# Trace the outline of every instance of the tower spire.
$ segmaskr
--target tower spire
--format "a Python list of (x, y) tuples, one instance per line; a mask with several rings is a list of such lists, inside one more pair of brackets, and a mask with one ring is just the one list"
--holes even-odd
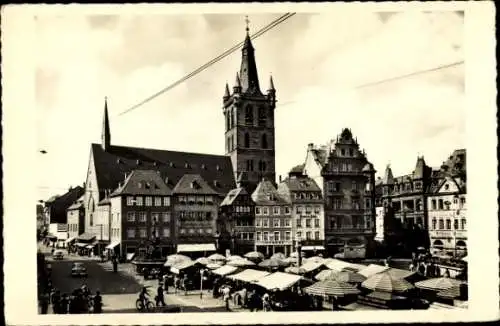
[(238, 73), (236, 73), (236, 77), (234, 87), (233, 85), (233, 89), (234, 93), (238, 93), (241, 92), (241, 87), (242, 89), (241, 82), (241, 81)]
[(230, 97), (230, 93), (228, 83), (226, 82), (225, 86), (225, 90), (224, 94), (223, 99), (226, 100)]
[(258, 77), (255, 58), (254, 50), (249, 33), (249, 21), (247, 15), (245, 20), (246, 24), (246, 35), (243, 46), (242, 51), (242, 59), (240, 71), (240, 77), (242, 89), (242, 93), (261, 94)]
[(102, 141), (101, 145), (104, 151), (108, 151), (110, 147), (110, 143), (111, 139), (109, 121), (108, 110), (107, 97), (105, 97), (104, 113), (103, 120), (102, 133), (101, 137), (102, 137), (101, 141)]

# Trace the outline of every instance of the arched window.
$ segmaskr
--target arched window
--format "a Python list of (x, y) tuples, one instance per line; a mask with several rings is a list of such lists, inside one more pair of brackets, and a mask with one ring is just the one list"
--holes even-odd
[(266, 124), (266, 114), (265, 107), (259, 107), (258, 112), (258, 122), (259, 126), (265, 126)]
[(253, 124), (253, 109), (250, 105), (245, 108), (245, 123), (251, 125)]
[(267, 135), (265, 134), (262, 135), (261, 144), (263, 146), (260, 146), (264, 149), (267, 149), (268, 146)]
[(250, 142), (249, 135), (250, 134), (246, 133), (244, 135), (244, 146), (245, 148), (249, 148), (250, 146)]

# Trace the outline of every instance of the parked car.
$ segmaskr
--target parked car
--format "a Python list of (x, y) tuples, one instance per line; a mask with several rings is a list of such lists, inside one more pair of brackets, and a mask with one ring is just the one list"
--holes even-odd
[(86, 277), (88, 276), (86, 268), (81, 262), (76, 262), (72, 264), (71, 276), (74, 277)]
[(54, 260), (62, 260), (64, 257), (64, 252), (61, 250), (55, 250), (52, 255)]

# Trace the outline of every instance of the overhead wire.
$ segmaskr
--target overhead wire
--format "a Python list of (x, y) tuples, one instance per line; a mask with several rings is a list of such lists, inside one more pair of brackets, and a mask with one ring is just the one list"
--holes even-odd
[[(198, 74), (224, 58), (228, 56), (240, 48), (244, 43), (243, 41), (237, 44), (211, 60), (199, 67), (185, 76), (166, 87), (157, 92), (143, 100), (124, 111), (123, 111), (117, 115), (121, 116), (138, 108), (161, 95), (177, 86), (187, 80)], [(265, 26), (258, 31), (249, 37), (252, 40), (262, 35), (295, 15), (297, 13), (286, 13)]]

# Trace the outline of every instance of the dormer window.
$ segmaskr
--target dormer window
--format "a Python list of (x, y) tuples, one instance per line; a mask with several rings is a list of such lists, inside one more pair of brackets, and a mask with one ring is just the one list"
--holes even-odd
[(215, 187), (220, 187), (220, 184), (218, 180), (214, 180), (214, 182), (213, 182)]
[(185, 164), (185, 168), (190, 168), (190, 164), (186, 162)]
[(141, 162), (138, 158), (136, 161), (137, 166), (138, 165), (142, 164), (141, 163)]
[(216, 165), (216, 170), (218, 171), (222, 170), (221, 169), (219, 165)]
[(117, 160), (117, 164), (121, 164), (122, 162), (122, 161), (119, 157)]
[(202, 164), (201, 167), (203, 170), (206, 170), (206, 165), (204, 164)]
[(138, 188), (141, 189), (143, 187), (142, 182), (138, 182)]
[(192, 181), (191, 184), (191, 188), (193, 189), (197, 189), (201, 188), (197, 181)]
[(147, 183), (146, 181), (145, 186), (146, 189), (150, 189), (151, 187), (151, 185), (148, 181)]

